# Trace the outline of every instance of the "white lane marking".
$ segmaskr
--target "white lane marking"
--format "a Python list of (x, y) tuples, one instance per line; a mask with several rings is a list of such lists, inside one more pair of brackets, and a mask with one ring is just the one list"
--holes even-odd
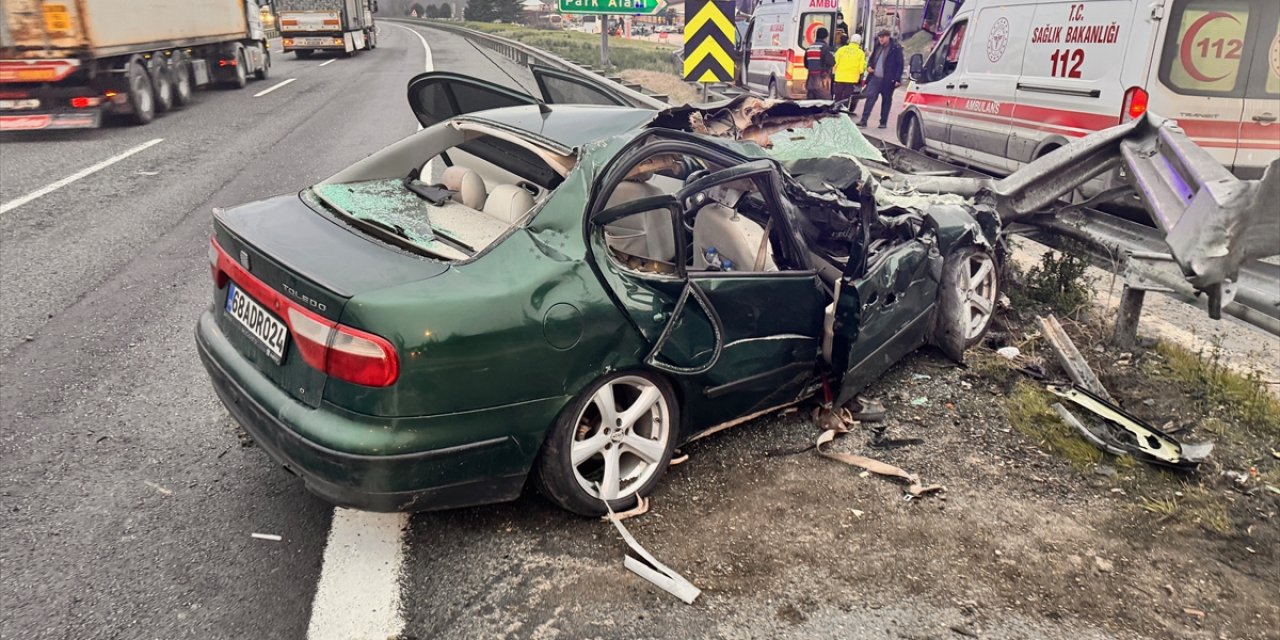
[(337, 60), (337, 58), (333, 58), (329, 60), (318, 65), (319, 67), (323, 67), (328, 65), (331, 64)]
[(44, 187), (25, 195), (0, 204), (0, 215), (77, 181), (155, 145), (163, 141), (163, 138), (156, 138), (148, 141), (50, 184)]
[(400, 583), (405, 555), (404, 532), (408, 523), (408, 515), (401, 513), (375, 513), (339, 508), (335, 508), (324, 556), (324, 560), (307, 633), (307, 640), (326, 640), (381, 639), (398, 637), (405, 625), (401, 609)]
[[(313, 605), (307, 636), (308, 640), (351, 640), (355, 638), (379, 639), (399, 636), (404, 626), (400, 586), (406, 548), (404, 532), (409, 522), (408, 514), (381, 514), (335, 508), (322, 562), (322, 571)], [(419, 37), (425, 54), (425, 70), (430, 72), (434, 66), (431, 51), (425, 39), (415, 31), (405, 28)]]
[(253, 95), (254, 98), (263, 96), (295, 81), (297, 78), (288, 78), (272, 86)]
[(433, 58), (431, 50), (423, 35), (419, 31), (397, 24), (391, 25), (414, 34), (418, 38), (422, 45), (425, 54), (424, 65), (424, 69), (427, 73), (433, 70)]

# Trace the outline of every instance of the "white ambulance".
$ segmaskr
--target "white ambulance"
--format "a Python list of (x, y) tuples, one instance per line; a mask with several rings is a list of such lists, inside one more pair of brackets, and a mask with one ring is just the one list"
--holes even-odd
[(962, 5), (926, 60), (917, 54), (909, 62), (912, 78), (897, 125), (899, 139), (906, 145), (998, 173), (1008, 173), (1075, 138), (1131, 119), (1147, 111), (1176, 120), (1194, 141), (1241, 177), (1256, 178), (1270, 161), (1280, 155), (1280, 0), (971, 0)]
[(771, 97), (802, 99), (806, 97), (807, 71), (804, 66), (804, 50), (814, 43), (819, 28), (825, 28), (834, 52), (836, 16), (840, 9), (840, 0), (760, 0), (756, 6), (743, 38), (748, 44), (743, 53), (740, 63), (744, 71), (738, 78), (745, 78), (746, 87), (764, 93)]

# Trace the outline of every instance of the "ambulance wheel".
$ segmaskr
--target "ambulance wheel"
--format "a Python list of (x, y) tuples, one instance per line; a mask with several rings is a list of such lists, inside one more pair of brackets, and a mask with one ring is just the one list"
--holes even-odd
[(905, 119), (905, 125), (900, 133), (900, 141), (907, 147), (915, 151), (919, 151), (924, 148), (925, 143), (919, 120), (919, 118), (913, 115), (907, 115)]
[(771, 78), (769, 82), (768, 89), (768, 94), (767, 94), (770, 99), (779, 99), (782, 97), (779, 92), (778, 89), (776, 78)]

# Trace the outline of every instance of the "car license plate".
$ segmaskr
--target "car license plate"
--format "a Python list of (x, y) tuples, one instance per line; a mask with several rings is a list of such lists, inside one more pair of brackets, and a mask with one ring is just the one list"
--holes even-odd
[(317, 47), (334, 46), (334, 39), (330, 38), (314, 37), (302, 37), (298, 38), (293, 38), (294, 47)]
[(40, 106), (40, 100), (36, 99), (29, 99), (7, 100), (0, 100), (0, 110), (12, 110), (35, 109)]
[(284, 323), (271, 314), (262, 306), (231, 282), (226, 303), (226, 310), (229, 315), (238, 321), (278, 365), (283, 357), (288, 331)]

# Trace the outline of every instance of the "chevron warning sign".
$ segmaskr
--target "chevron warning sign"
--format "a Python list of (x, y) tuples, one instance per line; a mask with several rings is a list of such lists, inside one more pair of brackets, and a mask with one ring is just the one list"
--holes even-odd
[(707, 83), (718, 82), (732, 82), (734, 78), (734, 59), (736, 32), (733, 20), (735, 9), (735, 0), (688, 0), (685, 5), (686, 22), (684, 32), (684, 80)]

